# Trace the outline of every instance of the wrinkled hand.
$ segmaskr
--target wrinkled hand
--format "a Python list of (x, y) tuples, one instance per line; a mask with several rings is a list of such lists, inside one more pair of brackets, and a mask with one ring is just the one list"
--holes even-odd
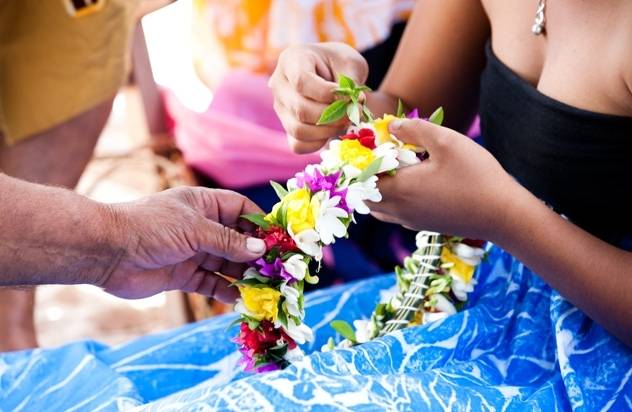
[(111, 206), (114, 229), (124, 246), (120, 258), (108, 275), (98, 283), (108, 292), (120, 297), (129, 298), (147, 297), (166, 290), (179, 290), (213, 296), (225, 302), (233, 301), (239, 292), (234, 288), (229, 288), (229, 283), (215, 272), (237, 277), (241, 276), (245, 268), (244, 262), (255, 260), (265, 252), (265, 243), (259, 239), (249, 238), (238, 230), (253, 230), (252, 225), (240, 219), (240, 215), (262, 212), (257, 206), (242, 195), (233, 192), (196, 187), (172, 189), (131, 203), (125, 203)]
[(346, 120), (326, 126), (315, 126), (322, 112), (335, 98), (334, 91), (337, 87), (336, 74), (344, 74), (352, 78), (358, 84), (364, 84), (368, 75), (368, 65), (359, 52), (344, 43), (321, 43), (317, 44), (289, 47), (281, 53), (275, 70), (272, 75), (269, 84), (274, 94), (274, 108), (288, 134), (289, 144), (296, 153), (306, 153), (315, 151), (323, 147), (331, 137), (337, 136), (346, 125)]
[(398, 170), (394, 177), (385, 176), (380, 178), (379, 188), (383, 196), (383, 202), (370, 205), (372, 212), (378, 219), (400, 224), (415, 230), (429, 230), (467, 237), (494, 240), (499, 231), (504, 231), (506, 216), (519, 185), (507, 174), (498, 162), (490, 153), (467, 137), (450, 129), (438, 126), (423, 120), (402, 120), (392, 122), (390, 126), (391, 132), (403, 141), (427, 149), (430, 158), (417, 165)]

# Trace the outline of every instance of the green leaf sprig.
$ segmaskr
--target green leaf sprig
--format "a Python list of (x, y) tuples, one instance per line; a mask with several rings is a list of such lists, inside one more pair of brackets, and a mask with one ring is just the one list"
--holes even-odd
[(362, 121), (372, 121), (373, 117), (370, 111), (360, 100), (362, 92), (372, 90), (364, 85), (357, 85), (354, 80), (349, 77), (342, 74), (338, 74), (338, 87), (334, 92), (339, 98), (324, 109), (316, 125), (323, 125), (333, 123), (347, 116), (354, 125), (359, 126)]

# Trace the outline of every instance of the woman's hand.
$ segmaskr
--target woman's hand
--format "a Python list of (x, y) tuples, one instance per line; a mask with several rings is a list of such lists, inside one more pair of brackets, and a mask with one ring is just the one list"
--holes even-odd
[(261, 213), (256, 205), (240, 194), (228, 191), (203, 188), (176, 188), (130, 203), (111, 206), (112, 225), (115, 238), (124, 240), (113, 242), (123, 244), (122, 254), (112, 268), (97, 284), (110, 293), (125, 298), (137, 298), (149, 296), (167, 290), (179, 290), (213, 296), (225, 302), (233, 301), (239, 293), (235, 288), (229, 288), (229, 283), (215, 272), (239, 278), (246, 268), (244, 262), (255, 260), (265, 252), (265, 245), (262, 240), (248, 237), (240, 232), (254, 229), (253, 225), (239, 218), (242, 214)]
[(462, 236), (494, 240), (505, 227), (505, 220), (512, 201), (512, 194), (522, 189), (503, 169), (492, 155), (469, 138), (450, 129), (438, 126), (423, 120), (394, 120), (390, 126), (391, 133), (403, 141), (424, 148), (431, 156), (420, 164), (398, 170), (394, 177), (381, 177), (379, 187), (384, 200), (371, 206), (372, 213), (379, 219), (400, 224), (415, 230), (430, 230)]
[(336, 136), (347, 125), (343, 121), (327, 126), (315, 126), (324, 108), (335, 100), (334, 90), (337, 88), (336, 79), (337, 74), (346, 74), (359, 84), (363, 84), (368, 76), (368, 65), (359, 52), (344, 43), (320, 43), (316, 44), (290, 47), (282, 52), (269, 83), (274, 95), (274, 108), (288, 134), (290, 146), (296, 153), (306, 153), (318, 150), (332, 137)]

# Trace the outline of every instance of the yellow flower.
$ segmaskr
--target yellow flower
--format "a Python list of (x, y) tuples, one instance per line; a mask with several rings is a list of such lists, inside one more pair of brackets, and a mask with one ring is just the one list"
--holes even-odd
[(266, 287), (260, 288), (245, 286), (240, 286), (239, 288), (242, 300), (244, 305), (256, 320), (262, 320), (266, 319), (273, 322), (276, 320), (278, 313), (278, 305), (281, 294), (280, 292), (274, 289)]
[(449, 269), (450, 274), (457, 276), (467, 283), (471, 281), (474, 271), (475, 267), (464, 262), (457, 256), (452, 253), (447, 247), (442, 247), (441, 259), (443, 263), (450, 263), (454, 264)]
[(366, 169), (374, 159), (374, 155), (371, 149), (364, 146), (358, 141), (349, 139), (350, 140), (343, 140), (340, 144), (340, 157), (342, 161), (362, 170)]
[(391, 121), (392, 121), (398, 118), (393, 115), (387, 114), (380, 118), (374, 120), (373, 125), (375, 129), (376, 139), (376, 143), (377, 145), (392, 141), (390, 133), (388, 127)]
[(318, 201), (312, 198), (308, 189), (302, 188), (289, 193), (279, 202), (274, 206), (270, 214), (267, 215), (265, 219), (271, 222), (275, 221), (278, 210), (284, 205), (286, 212), (287, 225), (291, 227), (293, 234), (298, 234), (305, 230), (315, 228), (315, 218), (318, 212)]

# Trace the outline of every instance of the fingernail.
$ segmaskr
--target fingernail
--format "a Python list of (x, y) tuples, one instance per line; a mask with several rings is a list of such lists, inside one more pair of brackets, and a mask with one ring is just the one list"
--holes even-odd
[(265, 243), (262, 239), (254, 238), (248, 238), (246, 242), (247, 249), (251, 252), (254, 253), (262, 253), (265, 251), (266, 247)]
[(389, 130), (392, 131), (396, 131), (400, 129), (402, 125), (402, 121), (398, 119), (396, 120), (394, 120), (389, 123)]

